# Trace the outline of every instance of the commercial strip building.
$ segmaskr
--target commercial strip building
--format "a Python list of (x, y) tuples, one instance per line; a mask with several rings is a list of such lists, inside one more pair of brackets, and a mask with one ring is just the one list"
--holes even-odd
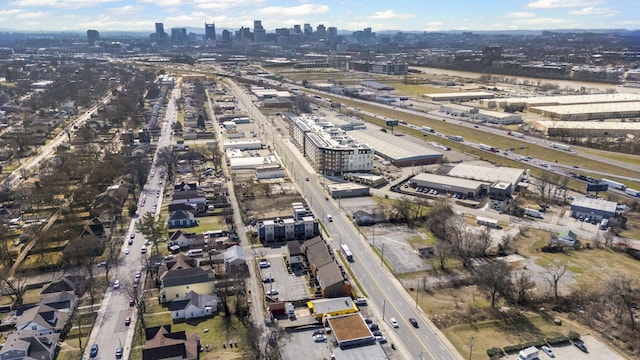
[(521, 115), (511, 113), (503, 112), (481, 109), (474, 107), (456, 104), (443, 104), (438, 111), (456, 116), (467, 117), (477, 122), (489, 122), (487, 123), (506, 125), (522, 123), (523, 120)]
[(425, 94), (421, 95), (431, 101), (463, 101), (483, 99), (489, 99), (494, 98), (495, 94), (488, 92), (458, 92), (456, 93), (443, 93)]
[(606, 219), (614, 218), (616, 214), (617, 203), (601, 199), (589, 198), (585, 198), (574, 199), (571, 205), (571, 217), (576, 218), (583, 218), (590, 217), (592, 220), (595, 216), (596, 221), (600, 222), (603, 218)]
[(331, 197), (336, 198), (358, 197), (363, 196), (369, 196), (369, 186), (350, 183), (338, 183), (336, 184), (331, 184), (327, 185), (327, 189)]
[(374, 152), (367, 144), (357, 142), (345, 133), (346, 132), (321, 118), (314, 116), (304, 115), (299, 117), (293, 114), (286, 114), (285, 117), (289, 124), (289, 133), (291, 140), (301, 151), (315, 170), (319, 173), (332, 176), (339, 175), (350, 172), (367, 172), (373, 170)]
[(609, 121), (604, 122), (596, 121), (582, 121), (578, 122), (572, 121), (537, 121), (531, 125), (544, 134), (552, 137), (557, 136), (595, 137), (623, 137), (629, 135), (640, 136), (640, 123), (636, 122), (631, 122)]

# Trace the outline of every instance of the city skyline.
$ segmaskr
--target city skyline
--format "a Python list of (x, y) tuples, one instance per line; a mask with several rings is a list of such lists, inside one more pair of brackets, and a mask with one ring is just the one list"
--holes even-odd
[(207, 0), (9, 0), (0, 12), (0, 26), (3, 30), (26, 31), (84, 31), (91, 29), (102, 31), (143, 31), (154, 32), (154, 23), (163, 22), (166, 30), (175, 27), (191, 27), (204, 29), (204, 23), (214, 23), (217, 29), (248, 27), (253, 28), (254, 20), (261, 20), (264, 28), (269, 31), (279, 28), (308, 23), (315, 29), (320, 24), (342, 30), (358, 30), (369, 27), (376, 31), (392, 30), (405, 31), (431, 31), (464, 30), (473, 31), (591, 29), (621, 29), (634, 30), (640, 28), (640, 3), (629, 0), (497, 0), (480, 2), (465, 0), (457, 0), (433, 4), (426, 2), (405, 2), (390, 4), (386, 1), (375, 0), (365, 1), (343, 0), (319, 2), (303, 0), (219, 0), (214, 2)]

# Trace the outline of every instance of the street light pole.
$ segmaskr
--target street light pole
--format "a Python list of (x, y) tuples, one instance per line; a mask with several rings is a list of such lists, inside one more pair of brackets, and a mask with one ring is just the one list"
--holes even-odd
[(387, 299), (383, 300), (383, 305), (382, 320), (384, 321), (385, 312), (386, 304), (386, 300)]
[(474, 338), (472, 335), (470, 346), (469, 356), (469, 360), (471, 360), (472, 356), (472, 352), (474, 344)]

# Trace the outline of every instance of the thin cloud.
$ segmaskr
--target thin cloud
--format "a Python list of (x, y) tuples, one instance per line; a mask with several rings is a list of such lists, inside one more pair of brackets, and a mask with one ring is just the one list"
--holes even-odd
[(314, 15), (327, 13), (330, 9), (328, 5), (306, 4), (290, 7), (281, 7), (275, 6), (262, 8), (257, 10), (256, 13), (260, 15), (271, 16), (285, 16), (289, 17), (293, 16), (310, 15)]
[(524, 18), (531, 18), (536, 17), (536, 14), (532, 12), (511, 12), (506, 15), (507, 18), (519, 18), (517, 19)]
[(572, 10), (568, 13), (571, 15), (601, 16), (610, 17), (619, 15), (620, 11), (607, 8), (586, 7), (582, 9), (576, 10)]
[(144, 9), (144, 7), (131, 5), (126, 5), (124, 6), (115, 8), (111, 8), (110, 7), (109, 12), (120, 15), (133, 14), (138, 13)]
[(119, 2), (121, 0), (17, 0), (10, 3), (12, 6), (19, 7), (48, 7), (69, 9), (89, 7), (94, 7), (99, 4), (102, 4), (115, 2)]
[(383, 10), (377, 12), (373, 15), (368, 18), (373, 19), (405, 19), (414, 17), (416, 15), (410, 14), (401, 14), (397, 13), (393, 10)]
[(582, 7), (596, 5), (602, 1), (596, 0), (537, 0), (526, 5), (530, 8), (544, 8), (542, 9), (559, 8)]

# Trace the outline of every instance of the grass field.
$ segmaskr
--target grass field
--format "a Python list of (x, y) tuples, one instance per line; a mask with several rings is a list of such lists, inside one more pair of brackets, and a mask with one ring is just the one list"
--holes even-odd
[(435, 87), (430, 86), (421, 84), (406, 84), (399, 82), (394, 82), (389, 85), (394, 87), (396, 91), (400, 92), (404, 95), (415, 96), (420, 96), (424, 94), (445, 93), (454, 92), (458, 92), (458, 90)]

